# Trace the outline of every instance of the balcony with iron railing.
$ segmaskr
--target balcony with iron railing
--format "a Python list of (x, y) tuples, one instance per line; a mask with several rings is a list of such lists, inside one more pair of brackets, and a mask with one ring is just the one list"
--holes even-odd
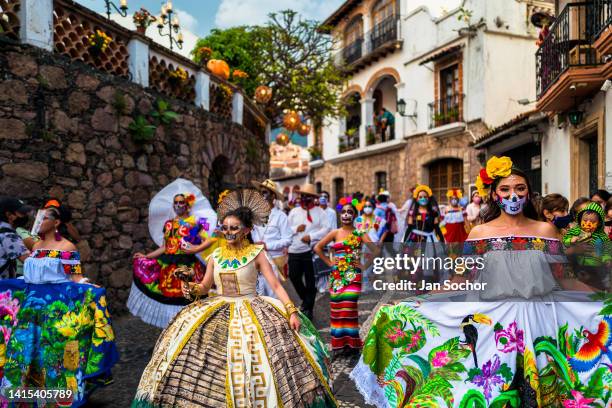
[(354, 150), (360, 147), (359, 132), (357, 128), (347, 130), (344, 134), (340, 135), (338, 142), (339, 142), (338, 147), (338, 152), (342, 153)]
[(350, 72), (354, 72), (366, 66), (376, 60), (400, 48), (402, 44), (400, 32), (400, 25), (398, 16), (391, 16), (375, 25), (365, 36), (345, 45), (335, 56), (336, 63), (340, 65), (345, 64)]
[(593, 0), (594, 26), (593, 30), (594, 36), (593, 46), (601, 55), (612, 54), (612, 0)]
[(429, 129), (431, 129), (454, 123), (463, 122), (463, 106), (464, 94), (454, 94), (441, 99), (436, 100), (428, 104), (429, 110)]
[[(562, 111), (572, 106), (576, 99), (589, 94), (605, 80), (601, 67), (602, 63), (601, 53), (593, 46), (594, 40), (598, 34), (602, 32), (604, 23), (609, 19), (610, 8), (606, 4), (611, 0), (573, 3), (567, 5), (552, 24), (546, 37), (536, 53), (536, 87), (539, 109), (545, 111)], [(575, 83), (580, 83), (580, 87), (575, 86), (570, 90)]]

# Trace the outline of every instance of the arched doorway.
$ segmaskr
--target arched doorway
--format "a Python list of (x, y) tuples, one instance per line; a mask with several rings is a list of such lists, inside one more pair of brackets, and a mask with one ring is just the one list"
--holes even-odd
[(343, 132), (340, 136), (339, 141), (339, 151), (340, 153), (358, 148), (359, 146), (359, 129), (362, 123), (361, 112), (360, 94), (357, 92), (353, 92), (345, 97), (344, 102), (347, 115), (344, 120), (345, 120)]
[(225, 190), (235, 188), (235, 181), (233, 175), (232, 167), (231, 163), (227, 157), (221, 155), (216, 157), (212, 164), (208, 179), (208, 185), (209, 199), (213, 208), (217, 209), (217, 203), (219, 195)]
[[(375, 137), (377, 142), (384, 142), (395, 138), (395, 118), (397, 110), (397, 90), (396, 86), (397, 82), (393, 76), (387, 75), (381, 77), (373, 90), (372, 95), (374, 102), (373, 106), (374, 110), (374, 121), (376, 133)], [(367, 144), (372, 144), (373, 140), (369, 140)]]
[(433, 162), (428, 165), (429, 179), (429, 185), (437, 201), (441, 203), (446, 203), (446, 192), (451, 188), (463, 188), (463, 161), (459, 159), (449, 158), (445, 158)]

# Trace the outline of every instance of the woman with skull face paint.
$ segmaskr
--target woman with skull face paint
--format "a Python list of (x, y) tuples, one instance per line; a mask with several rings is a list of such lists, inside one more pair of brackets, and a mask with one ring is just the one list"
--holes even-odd
[(207, 234), (208, 222), (203, 218), (197, 218), (189, 213), (195, 201), (195, 195), (191, 193), (181, 193), (175, 195), (173, 199), (173, 207), (176, 217), (165, 222), (163, 229), (164, 245), (147, 254), (139, 253), (134, 254), (134, 283), (128, 301), (128, 307), (133, 314), (142, 318), (145, 322), (164, 329), (177, 312), (190, 302), (183, 297), (181, 289), (181, 280), (175, 276), (175, 270), (180, 267), (186, 267), (193, 268), (195, 273), (194, 280), (199, 282), (203, 277), (204, 267), (195, 255), (211, 246), (215, 242)]
[[(360, 272), (368, 268), (361, 265), (361, 257), (362, 243), (366, 243), (371, 252), (376, 253), (377, 249), (368, 235), (353, 226), (358, 213), (356, 209), (350, 202), (340, 207), (340, 214), (341, 228), (333, 230), (324, 237), (315, 247), (314, 251), (328, 266), (332, 267), (329, 282), (331, 318), (330, 329), (332, 350), (336, 355), (344, 352), (357, 353), (362, 349), (362, 342), (359, 336), (358, 301), (361, 290), (362, 277)], [(334, 257), (333, 262), (324, 252), (324, 248), (331, 242), (335, 243), (330, 247)]]
[[(473, 228), (464, 245), (464, 256), (461, 269), (456, 263), (455, 275), (443, 293), (433, 293), (406, 300), (396, 305), (380, 307), (364, 345), (362, 358), (350, 375), (369, 404), (394, 408), (431, 404), (432, 396), (447, 401), (448, 406), (461, 407), (475, 405), (486, 407), (501, 406), (531, 407), (556, 406), (559, 401), (574, 402), (588, 400), (592, 406), (610, 406), (612, 399), (608, 390), (612, 385), (609, 373), (612, 316), (602, 302), (592, 301), (588, 287), (572, 278), (555, 279), (553, 270), (566, 260), (555, 226), (538, 220), (531, 201), (529, 183), (523, 172), (512, 167), (511, 159), (492, 157), (476, 182), (480, 195), (490, 201), (484, 223)], [(471, 260), (476, 272), (467, 263)]]
[[(264, 223), (270, 212), (270, 204), (256, 190), (237, 190), (225, 197), (218, 208), (218, 217), (225, 238), (208, 258), (205, 277), (201, 283), (184, 283), (183, 295), (197, 300), (182, 310), (160, 336), (150, 362), (144, 370), (132, 408), (200, 406), (205, 407), (251, 407), (255, 406), (312, 408), (338, 406), (332, 394), (327, 351), (317, 331), (306, 317), (299, 312), (276, 277), (262, 245), (251, 243), (248, 237), (253, 227)], [(258, 295), (255, 290), (259, 270), (279, 299)], [(219, 296), (198, 299), (209, 291), (214, 282)]]

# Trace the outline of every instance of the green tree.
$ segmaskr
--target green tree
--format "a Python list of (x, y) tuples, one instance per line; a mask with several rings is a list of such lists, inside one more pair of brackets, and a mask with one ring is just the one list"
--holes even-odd
[(200, 47), (206, 46), (213, 50), (212, 58), (221, 58), (227, 61), (232, 69), (238, 68), (249, 74), (249, 78), (242, 84), (249, 96), (253, 97), (255, 88), (259, 85), (266, 85), (272, 88), (272, 99), (265, 107), (267, 116), (273, 121), (273, 126), (281, 126), (283, 110), (296, 110), (303, 113), (311, 121), (315, 128), (321, 127), (325, 117), (336, 117), (344, 113), (344, 107), (339, 99), (339, 95), (346, 82), (346, 76), (342, 67), (334, 64), (332, 53), (334, 46), (334, 39), (325, 33), (317, 21), (303, 19), (290, 9), (269, 15), (269, 20), (265, 26), (250, 26), (236, 27), (224, 30), (214, 29), (209, 36), (198, 41), (193, 53)]
[(191, 53), (195, 62), (200, 63), (200, 58), (198, 50), (203, 47), (209, 47), (212, 51), (211, 59), (221, 59), (226, 61), (232, 70), (239, 69), (247, 73), (250, 77), (239, 80), (238, 84), (243, 87), (247, 94), (253, 96), (255, 89), (258, 85), (257, 74), (254, 70), (255, 66), (254, 60), (257, 58), (256, 49), (252, 46), (256, 39), (256, 34), (260, 27), (239, 26), (226, 29), (213, 29), (209, 35), (204, 38), (199, 39)]

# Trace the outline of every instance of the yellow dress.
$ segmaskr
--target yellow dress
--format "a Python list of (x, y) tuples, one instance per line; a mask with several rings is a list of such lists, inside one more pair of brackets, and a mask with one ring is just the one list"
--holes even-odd
[(257, 270), (254, 260), (263, 249), (262, 245), (250, 245), (238, 252), (222, 244), (210, 255), (214, 265), (214, 281), (219, 295), (194, 302), (182, 310), (160, 336), (150, 361), (143, 373), (132, 407), (335, 407), (336, 403), (332, 393), (328, 354), (324, 344), (310, 321), (300, 314), (302, 326), (299, 333), (290, 328), (283, 304), (279, 300), (256, 295)]

